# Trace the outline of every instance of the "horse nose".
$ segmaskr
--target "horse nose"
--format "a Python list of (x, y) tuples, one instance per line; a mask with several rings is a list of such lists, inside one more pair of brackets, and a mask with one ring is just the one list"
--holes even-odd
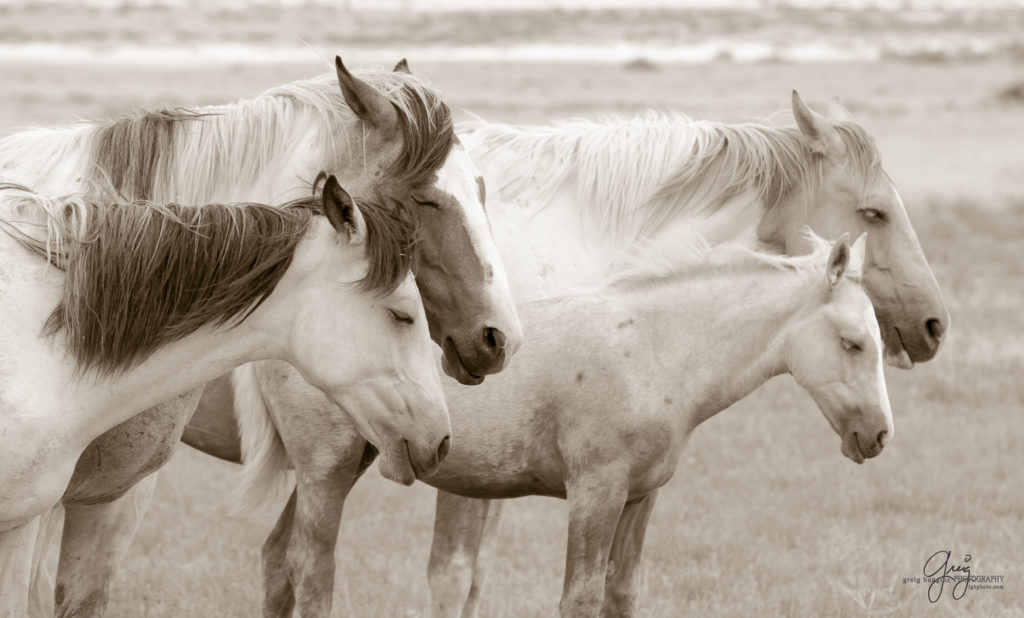
[(932, 349), (938, 348), (947, 330), (947, 326), (941, 319), (932, 317), (926, 320), (925, 325), (925, 338)]
[(503, 363), (505, 355), (507, 339), (506, 335), (499, 329), (491, 327), (484, 327), (481, 333), (480, 346), (481, 356), (487, 358), (491, 366), (499, 366)]
[(442, 440), (437, 450), (436, 457), (436, 464), (440, 464), (445, 458), (449, 452), (451, 443), (450, 436), (445, 436)]
[(499, 329), (488, 327), (483, 328), (483, 338), (486, 346), (498, 352), (504, 352), (507, 339), (504, 333)]
[(885, 447), (888, 441), (889, 436), (888, 431), (884, 430), (879, 433), (877, 437), (877, 441), (878, 449), (880, 450)]

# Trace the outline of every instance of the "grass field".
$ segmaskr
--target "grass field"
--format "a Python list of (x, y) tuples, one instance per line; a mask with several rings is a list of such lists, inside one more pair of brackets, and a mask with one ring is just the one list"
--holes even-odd
[[(413, 70), (430, 76), (453, 104), (492, 119), (530, 121), (655, 107), (681, 109), (694, 116), (730, 121), (771, 117), (788, 125), (788, 92), (795, 87), (816, 107), (837, 93), (876, 137), (888, 171), (901, 190), (952, 314), (952, 330), (938, 358), (909, 372), (887, 370), (897, 435), (882, 456), (858, 468), (839, 454), (839, 442), (811, 401), (787, 376), (777, 379), (698, 429), (654, 512), (646, 544), (643, 616), (1024, 616), (1024, 449), (1024, 261), (1024, 102), (1011, 88), (1024, 82), (1024, 70), (1010, 61), (852, 65), (719, 64), (634, 70), (611, 66), (418, 65), (412, 57)], [(276, 508), (234, 514), (230, 497), (237, 469), (184, 448), (161, 475), (157, 498), (116, 583), (109, 616), (255, 616), (260, 609), (259, 548), (276, 517)], [(204, 70), (91, 70), (75, 67), (0, 65), (0, 127), (107, 115), (133, 106), (188, 105), (228, 101), (320, 70), (309, 66)], [(426, 566), (432, 518), (433, 489), (392, 485), (370, 472), (348, 501), (339, 547), (336, 616), (419, 616), (428, 613)], [(507, 507), (499, 559), (492, 573), (482, 616), (553, 616), (560, 595), (566, 521), (564, 502), (548, 499), (521, 499)], [(971, 553), (973, 575), (1005, 575), (1004, 590), (970, 590), (962, 599), (928, 603), (925, 584), (904, 584), (904, 578), (920, 576), (925, 559), (945, 548), (957, 559)]]

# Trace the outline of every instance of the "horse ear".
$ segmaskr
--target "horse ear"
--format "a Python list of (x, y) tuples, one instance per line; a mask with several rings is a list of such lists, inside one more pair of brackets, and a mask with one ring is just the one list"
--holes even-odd
[(826, 285), (829, 290), (833, 289), (843, 275), (849, 264), (851, 251), (849, 243), (849, 234), (845, 233), (833, 244), (828, 261), (828, 265), (826, 269)]
[(396, 129), (398, 122), (397, 111), (388, 99), (366, 82), (352, 75), (343, 64), (340, 56), (336, 56), (336, 68), (337, 78), (345, 100), (349, 107), (358, 117), (376, 130), (388, 133)]
[(846, 269), (846, 276), (859, 282), (862, 278), (864, 264), (866, 253), (866, 245), (867, 233), (864, 232), (854, 241), (851, 247), (849, 263)]
[(331, 174), (325, 182), (322, 194), (322, 204), (324, 212), (332, 226), (338, 233), (346, 236), (351, 245), (360, 245), (365, 241), (366, 233), (366, 224), (360, 211), (352, 198), (340, 185), (335, 176)]
[(408, 74), (412, 74), (410, 69), (406, 58), (402, 58), (395, 66), (393, 70), (395, 72), (405, 73)]
[(805, 137), (809, 140), (812, 151), (822, 155), (840, 153), (843, 146), (840, 138), (834, 127), (823, 117), (809, 108), (802, 100), (797, 91), (792, 90), (792, 105), (793, 113), (799, 128)]
[(826, 113), (825, 118), (830, 121), (837, 122), (851, 122), (854, 120), (850, 111), (842, 105), (838, 96), (834, 96), (830, 101), (826, 109)]

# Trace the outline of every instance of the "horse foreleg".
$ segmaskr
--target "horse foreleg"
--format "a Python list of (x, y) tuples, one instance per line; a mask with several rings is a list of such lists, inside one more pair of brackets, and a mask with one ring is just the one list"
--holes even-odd
[(602, 615), (607, 618), (628, 617), (637, 615), (642, 569), (640, 564), (644, 539), (649, 520), (657, 495), (656, 490), (638, 499), (626, 503), (619, 520), (610, 552)]
[[(361, 438), (355, 436), (344, 445), (335, 443), (331, 451), (312, 454), (309, 463), (316, 463), (315, 468), (307, 467), (300, 457), (293, 456), (297, 484), (298, 498), (295, 520), (287, 554), (288, 572), (294, 587), (299, 614), (304, 617), (330, 617), (332, 608), (335, 578), (335, 563), (334, 554), (345, 499), (357, 479), (365, 444)], [(326, 462), (334, 459), (333, 464), (328, 471), (324, 469)]]
[(265, 618), (286, 618), (292, 615), (295, 602), (295, 596), (285, 568), (285, 558), (294, 521), (297, 498), (297, 488), (292, 493), (273, 529), (262, 547), (262, 568), (264, 592), (263, 614)]
[(0, 618), (22, 618), (29, 613), (29, 592), (32, 575), (33, 559), (36, 548), (36, 543), (41, 523), (41, 517), (37, 516), (18, 526), (0, 531)]
[(505, 500), (488, 500), (482, 536), (478, 544), (477, 557), (473, 572), (472, 583), (466, 605), (463, 611), (464, 618), (475, 618), (478, 614), (482, 595), (483, 587), (486, 582), (486, 577), (494, 563), (497, 548), (502, 509), (505, 504)]
[(563, 617), (587, 616), (596, 618), (600, 613), (604, 598), (604, 589), (609, 555), (617, 524), (623, 511), (627, 496), (625, 474), (619, 475), (617, 470), (603, 474), (598, 470), (588, 470), (586, 474), (567, 483), (567, 498), (569, 506), (568, 536), (565, 575), (560, 611)]
[(484, 578), (487, 554), (492, 553), (496, 542), (502, 502), (496, 501), (466, 498), (438, 490), (435, 515), (434, 531), (428, 568), (428, 579), (432, 600), (432, 610), (435, 618), (461, 616), (465, 618), (471, 618), (477, 615)]
[(65, 504), (65, 522), (61, 545), (56, 587), (56, 616), (101, 616), (107, 606), (112, 581), (150, 505), (156, 485), (156, 474), (145, 477), (114, 501), (95, 504)]

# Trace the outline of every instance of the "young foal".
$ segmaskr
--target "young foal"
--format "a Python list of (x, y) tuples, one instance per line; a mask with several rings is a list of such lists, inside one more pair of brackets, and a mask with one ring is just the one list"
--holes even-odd
[[(815, 254), (800, 258), (772, 257), (742, 252), (734, 259), (660, 276), (648, 274), (626, 277), (599, 294), (534, 302), (518, 308), (529, 335), (514, 366), (478, 387), (464, 388), (449, 381), (444, 384), (457, 437), (447, 460), (425, 482), (444, 490), (475, 498), (503, 498), (533, 494), (568, 497), (570, 512), (569, 549), (562, 609), (565, 615), (597, 615), (605, 602), (608, 615), (627, 614), (635, 603), (635, 572), (647, 519), (658, 489), (672, 477), (680, 452), (695, 427), (775, 375), (788, 372), (811, 394), (842, 441), (842, 453), (857, 462), (878, 455), (892, 434), (892, 420), (883, 376), (880, 331), (870, 303), (859, 283), (864, 254), (864, 237), (850, 248), (845, 237), (832, 247), (817, 239)], [(280, 533), (290, 516), (301, 522), (310, 501), (328, 502), (347, 491), (361, 464), (348, 443), (356, 434), (323, 398), (304, 400), (310, 414), (303, 416), (267, 400), (298, 477), (298, 512), (295, 494), (264, 549), (265, 615), (288, 615), (291, 609), (289, 580), (306, 568), (332, 568), (338, 513), (319, 523), (332, 526), (315, 539)], [(444, 549), (454, 543), (471, 544), (474, 539), (459, 539), (460, 521), (438, 515), (431, 566), (431, 587), (453, 574)], [(348, 472), (345, 488), (306, 498), (309, 478), (332, 466)], [(461, 598), (441, 598), (435, 609), (445, 615), (460, 613), (468, 588)], [(295, 442), (299, 424), (320, 438)], [(607, 595), (604, 590), (609, 555), (616, 565)], [(283, 555), (293, 559), (282, 568), (266, 558)], [(321, 585), (314, 593), (330, 596), (331, 587)]]
[[(772, 376), (788, 372), (811, 395), (841, 440), (841, 452), (856, 463), (879, 454), (894, 432), (882, 367), (882, 342), (873, 309), (859, 282), (864, 256), (864, 235), (850, 248), (844, 235), (831, 249), (819, 239), (811, 257), (785, 258), (747, 253), (730, 262), (700, 265), (692, 270), (662, 275), (627, 275), (603, 294), (543, 301), (519, 306), (529, 338), (514, 369), (476, 391), (445, 384), (453, 425), (459, 439), (446, 463), (426, 482), (440, 489), (429, 573), (436, 616), (460, 616), (466, 603), (481, 530), (465, 526), (464, 511), (445, 511), (444, 492), (485, 499), (539, 494), (569, 499), (569, 537), (561, 611), (564, 616), (628, 616), (636, 612), (638, 567), (646, 525), (658, 491), (673, 475), (681, 452), (695, 426), (741, 399)], [(456, 549), (471, 563), (451, 562)], [(456, 508), (468, 501), (456, 498)]]
[(409, 270), (414, 228), (403, 216), (371, 205), (359, 209), (331, 176), (326, 183), (322, 200), (308, 198), (278, 208), (254, 204), (189, 207), (143, 203), (112, 205), (89, 203), (78, 197), (51, 200), (16, 185), (0, 184), (0, 328), (5, 334), (0, 349), (0, 520), (0, 616), (26, 616), (31, 555), (40, 515), (60, 500), (80, 454), (96, 436), (147, 408), (244, 363), (265, 358), (286, 359), (337, 403), (343, 396), (349, 416), (391, 459), (420, 473), (433, 469), (448, 449), (450, 426), (420, 298)]

